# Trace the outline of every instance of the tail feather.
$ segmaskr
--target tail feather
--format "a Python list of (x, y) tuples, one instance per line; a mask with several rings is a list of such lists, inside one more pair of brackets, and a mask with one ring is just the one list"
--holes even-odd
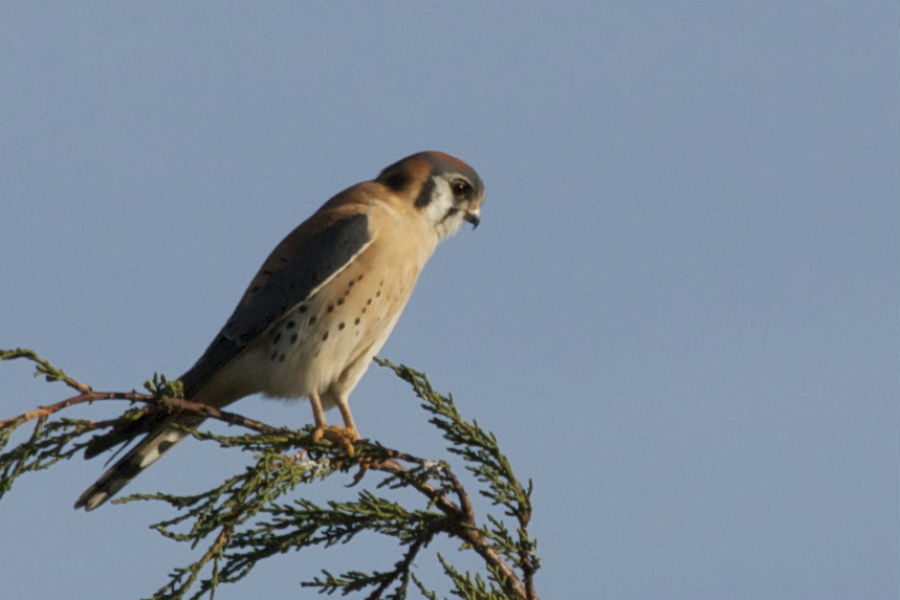
[(121, 444), (126, 445), (142, 435), (157, 431), (167, 420), (171, 420), (172, 417), (161, 412), (148, 412), (145, 408), (135, 411), (137, 416), (129, 419), (122, 419), (120, 423), (115, 424), (107, 433), (96, 435), (89, 442), (85, 449), (84, 458), (89, 459)]
[(188, 435), (185, 431), (170, 424), (164, 424), (156, 431), (150, 433), (109, 469), (91, 486), (79, 497), (75, 504), (76, 509), (84, 507), (87, 512), (99, 506), (119, 491), (132, 479), (157, 460), (168, 450)]
[[(103, 474), (95, 483), (82, 493), (75, 504), (75, 509), (82, 508), (89, 511), (101, 505), (118, 492), (130, 481), (188, 435), (184, 429), (196, 427), (204, 421), (204, 417), (187, 414), (169, 415), (138, 410), (110, 431), (91, 440), (85, 450), (85, 457), (89, 458), (105, 451), (121, 443), (127, 443), (139, 436), (146, 434), (144, 438)], [(229, 376), (223, 378), (214, 373), (225, 363), (207, 360), (205, 355), (199, 362), (180, 378), (183, 384), (184, 396), (197, 403), (206, 403), (216, 406), (224, 406), (256, 390), (240, 380)], [(220, 335), (207, 352), (212, 352), (228, 340)]]

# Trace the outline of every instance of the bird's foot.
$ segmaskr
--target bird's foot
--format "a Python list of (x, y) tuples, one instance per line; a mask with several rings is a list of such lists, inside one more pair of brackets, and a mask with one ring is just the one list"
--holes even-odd
[(321, 426), (315, 428), (312, 437), (313, 441), (317, 443), (324, 438), (338, 445), (349, 456), (354, 456), (355, 452), (353, 443), (361, 439), (355, 428), (349, 428), (338, 426)]

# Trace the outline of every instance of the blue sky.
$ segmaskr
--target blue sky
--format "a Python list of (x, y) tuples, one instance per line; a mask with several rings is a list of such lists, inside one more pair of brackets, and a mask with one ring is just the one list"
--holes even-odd
[[(0, 347), (30, 346), (97, 389), (135, 389), (156, 370), (175, 376), (192, 364), (224, 322), (260, 262), (281, 238), (330, 196), (411, 152), (440, 148), (476, 167), (488, 188), (481, 228), (464, 231), (438, 248), (382, 356), (425, 370), (439, 389), (453, 392), (462, 411), (496, 433), (520, 474), (536, 482), (534, 526), (544, 564), (536, 583), (543, 598), (896, 598), (900, 590), (900, 415), (898, 309), (900, 305), (900, 154), (898, 8), (896, 2), (511, 3), (98, 3), (7, 2), (0, 13)], [(102, 463), (77, 461), (22, 479), (0, 505), (0, 578), (10, 598), (127, 598), (147, 596), (192, 554), (146, 528), (170, 513), (157, 505), (108, 506), (87, 515), (70, 509), (77, 495), (102, 472)], [(362, 434), (408, 451), (440, 457), (442, 444), (402, 382), (373, 367), (351, 399)], [(307, 597), (297, 583), (326, 568), (385, 567), (390, 546), (375, 540), (333, 550), (280, 557), (216, 597)], [(188, 441), (138, 479), (128, 490), (195, 492), (241, 466), (246, 458)], [(25, 364), (0, 365), (4, 416), (60, 398), (66, 390), (33, 380)], [(311, 420), (308, 406), (249, 398), (234, 408), (269, 423), (303, 425)], [(349, 493), (338, 485), (303, 491), (316, 499)], [(423, 556), (416, 573), (438, 581), (434, 561)], [(456, 559), (455, 545), (436, 546)]]

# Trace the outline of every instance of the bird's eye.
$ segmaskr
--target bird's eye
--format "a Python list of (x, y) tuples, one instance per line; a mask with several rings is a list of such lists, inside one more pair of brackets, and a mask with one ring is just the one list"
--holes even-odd
[(453, 182), (451, 187), (453, 192), (455, 196), (460, 197), (464, 197), (468, 196), (471, 190), (471, 186), (468, 182), (459, 180), (454, 182)]

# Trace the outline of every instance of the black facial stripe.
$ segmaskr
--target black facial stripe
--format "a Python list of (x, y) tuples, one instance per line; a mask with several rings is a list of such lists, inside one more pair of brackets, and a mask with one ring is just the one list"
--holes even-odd
[(431, 202), (435, 187), (435, 183), (433, 178), (429, 177), (423, 184), (419, 194), (415, 201), (415, 208), (424, 208)]
[(455, 207), (450, 207), (440, 221), (440, 223), (442, 223), (453, 216), (458, 213), (460, 209)]
[(389, 175), (383, 180), (386, 186), (397, 192), (401, 191), (409, 184), (410, 180), (409, 176), (401, 172), (397, 171)]

